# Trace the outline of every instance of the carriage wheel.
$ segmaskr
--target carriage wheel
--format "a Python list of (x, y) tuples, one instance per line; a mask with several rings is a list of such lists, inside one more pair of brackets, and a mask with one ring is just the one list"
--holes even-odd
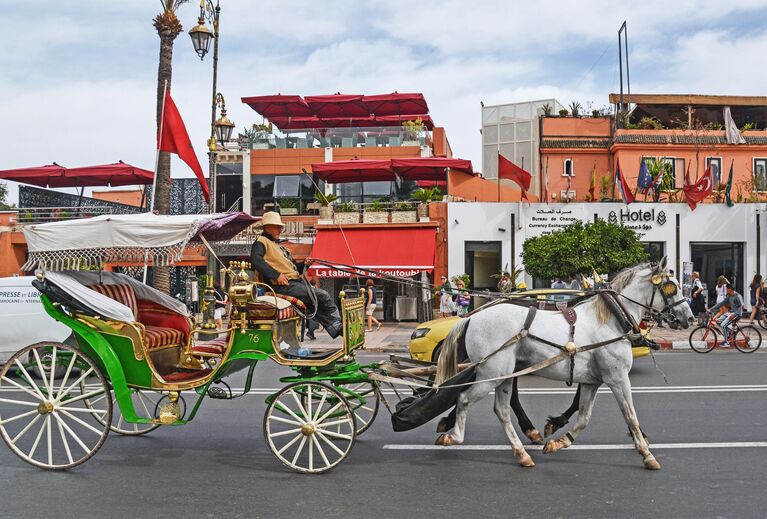
[(265, 413), (263, 425), (264, 436), (271, 451), (281, 462), (296, 471), (308, 473), (323, 473), (333, 468), (347, 457), (354, 443), (356, 434), (356, 425), (352, 408), (342, 394), (336, 389), (324, 383), (312, 382), (297, 382), (287, 386), (272, 396)]
[[(110, 398), (113, 411), (110, 427), (111, 431), (122, 435), (135, 436), (146, 434), (160, 427), (160, 423), (130, 423), (125, 420), (121, 412), (113, 390), (107, 394), (103, 394), (93, 399), (86, 400), (89, 407), (95, 411), (93, 415), (99, 424), (103, 424), (103, 412), (106, 408), (106, 400)], [(134, 408), (139, 416), (147, 418), (152, 418), (160, 396), (154, 392), (138, 389), (130, 388), (131, 396), (133, 402)]]
[[(12, 356), (0, 371), (0, 434), (10, 449), (23, 460), (38, 467), (53, 470), (67, 469), (81, 464), (94, 455), (103, 444), (109, 432), (108, 425), (112, 419), (112, 399), (105, 399), (102, 409), (93, 410), (87, 402), (109, 393), (109, 386), (100, 369), (86, 356), (68, 345), (57, 343), (39, 343), (22, 349)], [(100, 414), (102, 422), (94, 425), (87, 415)], [(56, 366), (63, 366), (64, 370), (60, 377)], [(34, 378), (32, 372), (40, 373), (42, 377)]]
[(353, 410), (357, 423), (357, 437), (368, 430), (373, 423), (378, 413), (380, 405), (380, 391), (377, 386), (369, 382), (364, 382), (355, 384), (336, 385), (337, 389), (343, 393)]

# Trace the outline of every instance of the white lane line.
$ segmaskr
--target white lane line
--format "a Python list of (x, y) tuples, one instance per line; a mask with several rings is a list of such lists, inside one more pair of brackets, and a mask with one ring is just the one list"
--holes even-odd
[[(385, 444), (382, 448), (386, 450), (392, 450), (413, 451), (418, 450), (425, 451), (454, 450), (477, 451), (502, 451), (511, 450), (510, 445), (463, 445), (447, 446), (408, 444)], [(650, 448), (654, 450), (661, 449), (705, 449), (728, 448), (767, 448), (767, 442), (713, 442), (705, 443), (699, 442), (697, 443), (651, 443)], [(631, 444), (573, 444), (566, 450), (635, 450), (635, 446)], [(544, 445), (525, 445), (525, 450), (542, 450)]]

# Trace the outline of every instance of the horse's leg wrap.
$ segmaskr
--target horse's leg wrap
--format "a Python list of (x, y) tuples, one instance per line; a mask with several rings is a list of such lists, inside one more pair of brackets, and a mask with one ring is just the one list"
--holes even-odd
[(580, 400), (581, 389), (581, 385), (579, 384), (573, 400), (569, 408), (561, 415), (557, 417), (549, 416), (544, 428), (544, 436), (548, 437), (555, 433), (555, 432), (569, 423), (569, 420), (578, 409)]
[(455, 406), (452, 411), (446, 416), (442, 417), (438, 423), (436, 430), (437, 433), (443, 433), (451, 429), (455, 426), (456, 412)]
[(538, 430), (534, 426), (522, 407), (518, 394), (518, 378), (514, 378), (513, 381), (512, 392), (510, 402), (511, 408), (516, 416), (520, 428), (524, 433), (533, 443), (538, 444), (543, 443), (543, 438)]

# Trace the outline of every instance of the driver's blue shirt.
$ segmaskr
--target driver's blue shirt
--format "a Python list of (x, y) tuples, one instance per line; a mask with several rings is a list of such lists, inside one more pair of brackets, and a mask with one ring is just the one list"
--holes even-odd
[(728, 296), (722, 301), (710, 309), (713, 311), (719, 310), (722, 306), (728, 306), (730, 312), (736, 314), (734, 315), (740, 316), (742, 313), (744, 305), (742, 298), (740, 294), (735, 291), (732, 296)]

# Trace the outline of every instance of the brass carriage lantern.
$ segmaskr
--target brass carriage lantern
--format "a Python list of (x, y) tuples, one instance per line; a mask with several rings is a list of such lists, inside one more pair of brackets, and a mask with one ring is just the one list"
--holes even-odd
[(195, 51), (202, 61), (209, 50), (210, 44), (214, 36), (212, 31), (206, 26), (205, 21), (204, 4), (201, 3), (201, 13), (198, 19), (198, 24), (192, 28), (189, 32), (193, 45)]
[(225, 106), (225, 101), (222, 94), (218, 93), (216, 97), (216, 105), (221, 107), (221, 116), (216, 120), (214, 124), (216, 140), (223, 146), (227, 142), (230, 140), (235, 125), (227, 116), (227, 112)]

